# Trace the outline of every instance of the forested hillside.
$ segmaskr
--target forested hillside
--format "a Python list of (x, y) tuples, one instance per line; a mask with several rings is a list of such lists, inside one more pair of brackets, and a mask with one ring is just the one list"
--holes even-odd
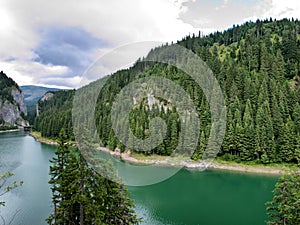
[(71, 90), (67, 91), (48, 92), (38, 101), (39, 115), (35, 118), (34, 125), (34, 129), (41, 132), (42, 136), (54, 138), (58, 137), (61, 128), (65, 128), (64, 129), (68, 138), (72, 140), (74, 139), (72, 124), (72, 107), (73, 97), (76, 90)]
[[(226, 31), (213, 33), (207, 36), (187, 36), (178, 44), (190, 49), (202, 58), (209, 66), (214, 73), (221, 86), (225, 98), (227, 109), (227, 124), (226, 135), (219, 156), (226, 160), (247, 161), (255, 161), (263, 163), (285, 162), (296, 163), (300, 162), (300, 67), (300, 22), (286, 19), (278, 21), (271, 20), (248, 22), (240, 26), (234, 26)], [(192, 98), (201, 122), (201, 129), (196, 149), (192, 155), (192, 159), (200, 159), (205, 149), (210, 132), (211, 124), (211, 113), (206, 99), (201, 89), (188, 75), (174, 67), (158, 63), (151, 63), (138, 60), (132, 68), (120, 71), (108, 77), (106, 83), (99, 96), (96, 109), (96, 125), (103, 145), (111, 149), (120, 148), (123, 152), (126, 148), (115, 135), (111, 125), (110, 115), (113, 101), (122, 88), (138, 78), (156, 76), (167, 78), (180, 85)], [(160, 116), (166, 121), (167, 127), (166, 135), (162, 144), (145, 154), (171, 155), (172, 150), (178, 143), (178, 139), (181, 129), (176, 110), (168, 100), (154, 97), (149, 89), (149, 94), (152, 99), (153, 104), (149, 105), (149, 99), (141, 99), (136, 101), (130, 115), (130, 128), (137, 137), (144, 139), (149, 136), (149, 120), (155, 116)], [(74, 91), (62, 92), (60, 97), (61, 105), (55, 104), (50, 101), (45, 102), (40, 116), (36, 118), (35, 128), (42, 132), (42, 136), (51, 137), (56, 136), (60, 128), (64, 127), (71, 136), (71, 99)], [(150, 51), (149, 56), (158, 54), (169, 46), (164, 46)], [(97, 85), (96, 81), (90, 85)]]

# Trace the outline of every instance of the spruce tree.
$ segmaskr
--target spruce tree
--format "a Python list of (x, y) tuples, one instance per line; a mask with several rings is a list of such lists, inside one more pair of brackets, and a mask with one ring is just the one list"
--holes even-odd
[(296, 159), (294, 154), (296, 146), (297, 141), (295, 133), (295, 129), (294, 124), (290, 117), (287, 120), (286, 124), (283, 125), (280, 134), (277, 144), (278, 152), (278, 157), (280, 160), (281, 161), (287, 162), (291, 162)]
[(255, 152), (255, 132), (254, 121), (252, 115), (252, 108), (250, 100), (248, 99), (246, 103), (245, 111), (243, 117), (243, 135), (244, 133), (243, 139), (239, 140), (242, 142), (243, 149), (242, 147), (241, 156), (241, 160), (244, 161), (248, 161), (256, 159)]
[(133, 209), (133, 203), (129, 196), (128, 192), (123, 184), (112, 173), (111, 178), (115, 180), (113, 181), (100, 175), (94, 168), (100, 167), (106, 171), (112, 171), (101, 159), (92, 159), (93, 167), (88, 163), (77, 149), (70, 150), (65, 142), (66, 137), (63, 129), (60, 133), (59, 145), (55, 153), (57, 155), (51, 161), (53, 165), (49, 168), (51, 177), (50, 182), (53, 196), (52, 201), (54, 205), (54, 211), (47, 220), (48, 224), (62, 225), (73, 224), (83, 225), (84, 224), (98, 225), (107, 224), (136, 224), (140, 221), (135, 215)]
[(288, 175), (281, 177), (279, 181), (276, 185), (276, 187), (273, 192), (274, 196), (272, 201), (267, 203), (267, 208), (268, 214), (271, 219), (268, 222), (269, 225), (280, 225), (278, 224), (287, 225), (293, 225), (300, 224), (300, 175), (299, 171)]
[(52, 199), (54, 211), (46, 221), (50, 224), (65, 224), (67, 221), (67, 217), (64, 209), (61, 207), (66, 199), (67, 190), (65, 188), (63, 184), (65, 180), (65, 175), (66, 177), (65, 170), (67, 165), (67, 161), (69, 156), (69, 149), (66, 143), (66, 135), (64, 129), (61, 129), (58, 142), (59, 145), (55, 152), (55, 156), (50, 161), (52, 165), (50, 167), (50, 173), (51, 179), (50, 177), (49, 183), (51, 186), (52, 195)]

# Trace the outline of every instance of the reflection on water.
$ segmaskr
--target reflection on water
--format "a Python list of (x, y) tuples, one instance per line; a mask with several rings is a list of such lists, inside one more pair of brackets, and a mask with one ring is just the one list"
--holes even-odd
[(10, 133), (0, 133), (0, 152), (1, 156), (0, 161), (0, 173), (11, 171), (16, 175), (10, 179), (10, 183), (14, 180), (18, 181), (22, 180), (25, 182), (23, 186), (14, 190), (3, 197), (3, 200), (7, 202), (5, 207), (0, 208), (0, 214), (6, 219), (6, 223), (8, 223), (14, 214), (18, 211), (18, 212), (12, 224), (28, 225), (35, 225), (45, 224), (45, 219), (48, 215), (51, 208), (51, 195), (48, 183), (49, 177), (48, 173), (49, 161), (53, 154), (54, 150), (52, 146), (43, 145), (33, 140), (34, 139), (23, 132), (14, 132)]
[[(139, 217), (143, 217), (143, 224), (152, 225), (160, 225), (164, 224), (179, 225), (188, 224), (221, 225), (256, 225), (265, 224), (266, 216), (264, 203), (272, 198), (272, 190), (278, 177), (245, 174), (216, 171), (207, 171), (203, 172), (195, 171), (190, 171), (182, 169), (176, 175), (165, 181), (157, 184), (139, 187), (128, 186), (128, 188), (135, 201), (136, 207), (136, 211)], [(39, 143), (25, 133), (21, 132), (16, 132), (12, 133), (0, 133), (0, 172), (4, 172), (11, 171), (15, 173), (13, 180), (22, 180), (25, 182), (23, 186), (5, 195), (3, 200), (8, 202), (6, 207), (0, 207), (0, 214), (9, 220), (16, 211), (20, 210), (13, 223), (17, 225), (40, 225), (45, 224), (45, 218), (47, 218), (51, 210), (51, 193), (48, 183), (49, 177), (48, 173), (49, 165), (49, 160), (54, 154), (55, 147)], [(127, 164), (122, 162), (119, 167), (126, 171)], [(161, 167), (161, 174), (166, 169)]]

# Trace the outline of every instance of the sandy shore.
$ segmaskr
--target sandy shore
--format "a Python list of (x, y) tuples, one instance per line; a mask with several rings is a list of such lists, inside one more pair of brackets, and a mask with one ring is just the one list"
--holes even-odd
[[(202, 170), (205, 169), (223, 170), (240, 172), (245, 173), (263, 174), (278, 175), (282, 175), (287, 173), (292, 170), (287, 167), (281, 166), (283, 167), (277, 166), (277, 167), (265, 165), (250, 165), (240, 164), (232, 162), (228, 162), (210, 161), (211, 162), (203, 161), (193, 161), (188, 157), (178, 156), (180, 157), (148, 156), (136, 157), (132, 155), (129, 151), (122, 153), (118, 150), (112, 151), (107, 148), (103, 147), (96, 148), (101, 151), (105, 152), (121, 159), (127, 162), (135, 164), (155, 165), (162, 166), (173, 166), (184, 167), (188, 169)], [(35, 138), (35, 140), (45, 144), (54, 145), (58, 145), (56, 141), (41, 137), (38, 132), (31, 132), (30, 135)]]

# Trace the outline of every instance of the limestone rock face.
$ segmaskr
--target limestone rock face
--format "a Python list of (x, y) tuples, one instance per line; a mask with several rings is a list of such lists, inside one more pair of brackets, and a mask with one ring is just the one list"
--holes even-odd
[(3, 120), (7, 123), (11, 125), (16, 125), (16, 122), (19, 117), (20, 119), (20, 112), (18, 108), (18, 106), (14, 105), (8, 101), (6, 100), (3, 104), (0, 110), (0, 114), (1, 114)]
[(16, 88), (13, 88), (11, 92), (12, 95), (15, 102), (19, 105), (20, 109), (20, 111), (24, 113), (25, 117), (27, 114), (27, 110), (24, 99), (23, 93)]
[(11, 93), (12, 98), (13, 102), (7, 99), (3, 100), (0, 95), (0, 117), (1, 121), (0, 125), (23, 126), (21, 127), (28, 126), (29, 126), (29, 123), (22, 117), (27, 115), (27, 111), (22, 92), (17, 88), (12, 86)]
[(43, 102), (46, 101), (50, 100), (54, 95), (52, 92), (48, 92), (44, 94), (40, 100), (41, 101)]

